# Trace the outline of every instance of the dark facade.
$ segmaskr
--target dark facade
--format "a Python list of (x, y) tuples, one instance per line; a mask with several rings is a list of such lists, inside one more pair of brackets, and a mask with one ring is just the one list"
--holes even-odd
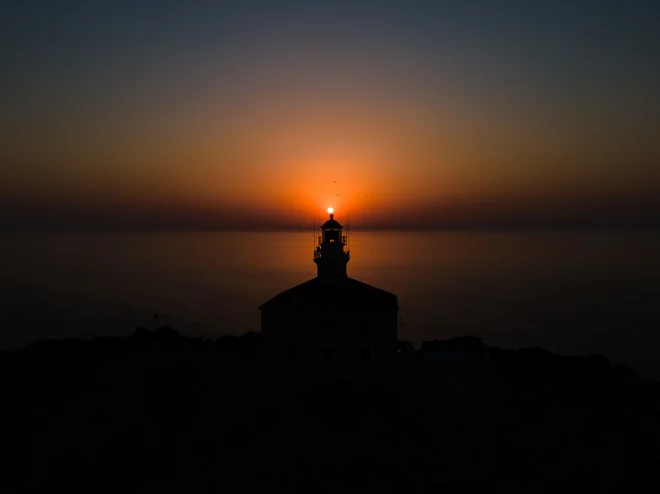
[(314, 261), (317, 265), (317, 277), (283, 292), (277, 295), (259, 307), (261, 312), (261, 331), (266, 361), (272, 366), (282, 368), (304, 368), (309, 372), (333, 375), (348, 372), (391, 368), (397, 357), (398, 304), (396, 295), (348, 277), (346, 269), (350, 256), (342, 225), (331, 216), (321, 227), (321, 235), (314, 253)]

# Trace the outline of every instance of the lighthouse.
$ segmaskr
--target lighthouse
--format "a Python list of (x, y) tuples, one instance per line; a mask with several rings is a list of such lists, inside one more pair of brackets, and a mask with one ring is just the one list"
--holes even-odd
[(259, 307), (261, 314), (261, 330), (265, 363), (275, 369), (297, 369), (311, 376), (333, 377), (362, 373), (378, 374), (392, 368), (397, 358), (398, 302), (396, 295), (349, 277), (347, 273), (347, 267), (350, 257), (347, 238), (340, 223), (335, 219), (333, 210), (329, 208), (329, 219), (323, 223), (315, 236), (315, 246), (313, 260), (317, 267), (317, 277), (277, 294)]
[(318, 237), (318, 244), (314, 253), (314, 261), (317, 266), (317, 278), (322, 281), (330, 282), (343, 281), (347, 276), (347, 264), (350, 259), (350, 253), (347, 246), (347, 236), (343, 234), (343, 227), (338, 221), (334, 219), (333, 208), (328, 208), (330, 218), (324, 224), (320, 226), (321, 233)]

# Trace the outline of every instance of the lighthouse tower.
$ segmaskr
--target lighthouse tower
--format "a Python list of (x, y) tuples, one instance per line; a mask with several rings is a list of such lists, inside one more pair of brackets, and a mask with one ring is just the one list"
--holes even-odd
[(265, 361), (273, 371), (293, 369), (295, 375), (313, 378), (329, 378), (366, 373), (371, 376), (384, 376), (396, 361), (398, 320), (398, 303), (396, 295), (351, 278), (347, 276), (347, 264), (350, 259), (347, 236), (343, 234), (343, 226), (334, 218), (333, 209), (328, 208), (330, 218), (320, 227), (321, 235), (315, 235), (314, 261), (317, 267), (317, 276), (278, 294), (260, 306), (261, 316), (261, 330)]
[(321, 280), (330, 282), (344, 280), (347, 276), (347, 264), (350, 259), (350, 253), (348, 249), (348, 239), (346, 235), (343, 235), (343, 227), (334, 217), (332, 208), (329, 208), (330, 218), (320, 228), (322, 233), (317, 238), (318, 244), (314, 252), (314, 261), (317, 266), (317, 277)]

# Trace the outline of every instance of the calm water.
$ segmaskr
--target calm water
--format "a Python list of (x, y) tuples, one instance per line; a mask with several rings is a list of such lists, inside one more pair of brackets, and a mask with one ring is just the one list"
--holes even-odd
[[(652, 367), (660, 353), (660, 234), (652, 233), (357, 233), (352, 234), (349, 275), (398, 294), (403, 322), (399, 335), (415, 342), (464, 334), (480, 335), (489, 344), (516, 347), (537, 345), (562, 353), (579, 354), (602, 353), (640, 369)], [(102, 334), (128, 334), (139, 324), (150, 326), (170, 324), (190, 335), (238, 334), (259, 328), (258, 305), (280, 291), (314, 276), (312, 233), (11, 234), (2, 236), (0, 347), (13, 348), (39, 337), (90, 337)]]

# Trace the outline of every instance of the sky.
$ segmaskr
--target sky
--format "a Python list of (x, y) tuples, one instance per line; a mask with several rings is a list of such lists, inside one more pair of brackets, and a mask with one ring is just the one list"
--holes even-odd
[(660, 226), (660, 3), (654, 0), (608, 1), (276, 1), (196, 2), (88, 1), (78, 2), (6, 2), (0, 20), (0, 228), (131, 229), (271, 229), (306, 228), (330, 206), (358, 228), (466, 228), (558, 226)]

